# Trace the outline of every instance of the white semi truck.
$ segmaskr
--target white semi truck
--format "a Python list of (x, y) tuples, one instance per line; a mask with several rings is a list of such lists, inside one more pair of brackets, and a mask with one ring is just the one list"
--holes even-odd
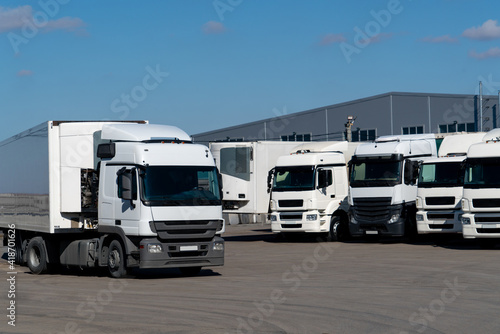
[(304, 144), (295, 148), (292, 153), (278, 158), (276, 166), (272, 171), (269, 178), (269, 187), (272, 191), (270, 204), (271, 212), (270, 216), (271, 228), (274, 233), (281, 233), (290, 235), (300, 233), (315, 233), (330, 234), (332, 240), (344, 240), (349, 236), (348, 225), (348, 205), (346, 199), (348, 191), (348, 180), (346, 160), (349, 160), (358, 144), (345, 142), (316, 142)]
[(442, 141), (438, 153), (439, 157), (426, 160), (420, 165), (416, 205), (418, 210), (416, 216), (418, 234), (447, 233), (458, 233), (462, 232), (461, 215), (462, 217), (461, 203), (463, 188), (463, 181), (464, 177), (463, 162), (471, 144), (481, 142), (486, 133), (480, 133), (458, 134), (446, 136)]
[(8, 254), (15, 253), (16, 263), (27, 264), (33, 274), (44, 273), (50, 266), (107, 267), (110, 275), (116, 278), (124, 276), (129, 268), (165, 268), (178, 267), (183, 273), (193, 275), (199, 272), (201, 267), (224, 265), (224, 241), (216, 234), (223, 229), (221, 198), (217, 170), (212, 156), (207, 147), (193, 143), (185, 132), (173, 126), (147, 124), (147, 121), (125, 122), (75, 122), (49, 121), (19, 134), (0, 143), (0, 227), (10, 239), (15, 232), (15, 245)]
[(463, 237), (469, 239), (483, 239), (484, 243), (493, 242), (500, 238), (500, 129), (493, 129), (484, 136), (483, 142), (470, 145), (465, 162), (465, 173), (463, 189), (462, 208), (463, 212), (462, 221)]
[(349, 193), (350, 219), (349, 228), (352, 236), (376, 235), (391, 236), (415, 235), (417, 232), (415, 219), (416, 211), (417, 179), (419, 162), (424, 159), (437, 156), (436, 140), (434, 134), (383, 136), (370, 143), (365, 143), (358, 146), (350, 162), (350, 178)]
[(257, 141), (250, 142), (210, 142), (210, 149), (216, 161), (217, 166), (222, 174), (223, 194), (223, 211), (226, 221), (231, 224), (246, 223), (267, 223), (270, 195), (266, 182), (269, 172), (276, 164), (278, 157), (289, 153), (295, 147), (301, 144), (301, 142)]

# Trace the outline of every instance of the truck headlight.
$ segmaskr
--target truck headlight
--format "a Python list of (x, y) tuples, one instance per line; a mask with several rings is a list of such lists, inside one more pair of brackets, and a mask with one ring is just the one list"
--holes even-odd
[(222, 242), (214, 242), (213, 246), (213, 250), (216, 251), (223, 251), (224, 249), (224, 243)]
[(393, 214), (391, 218), (389, 219), (388, 223), (391, 224), (398, 222), (399, 218), (400, 218), (400, 214), (398, 212), (397, 214)]
[(270, 221), (273, 221), (271, 222), (276, 221), (277, 221), (277, 215), (270, 215)]
[(463, 217), (463, 215), (461, 219), (462, 225), (470, 225), (471, 223), (471, 219), (467, 217)]
[(424, 221), (424, 215), (422, 214), (416, 214), (416, 221)]
[(162, 253), (163, 251), (161, 244), (148, 244), (148, 252), (151, 253)]
[(350, 221), (351, 224), (357, 224), (358, 223), (356, 219), (355, 220), (354, 216), (351, 216)]
[(318, 217), (318, 215), (316, 214), (309, 214), (307, 215), (306, 216), (306, 221), (316, 221)]

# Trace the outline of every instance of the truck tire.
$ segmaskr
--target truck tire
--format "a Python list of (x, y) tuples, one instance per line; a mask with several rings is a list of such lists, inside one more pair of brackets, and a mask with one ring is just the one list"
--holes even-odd
[(342, 218), (339, 216), (333, 216), (330, 223), (330, 240), (333, 241), (337, 241), (342, 242), (348, 240), (350, 236), (350, 232), (349, 231), (348, 226), (346, 223), (342, 222)]
[(47, 254), (45, 246), (42, 237), (35, 237), (29, 241), (27, 249), (26, 256), (27, 264), (31, 272), (36, 275), (47, 272)]
[(199, 274), (201, 270), (202, 267), (179, 267), (179, 269), (180, 271), (183, 276), (195, 276)]
[(109, 244), (107, 264), (108, 270), (109, 275), (113, 278), (121, 278), (126, 275), (126, 271), (125, 258), (122, 245), (118, 240), (114, 240)]

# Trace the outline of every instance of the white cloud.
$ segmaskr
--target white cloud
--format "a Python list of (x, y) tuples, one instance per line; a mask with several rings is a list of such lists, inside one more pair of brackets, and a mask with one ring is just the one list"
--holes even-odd
[(491, 40), (500, 38), (500, 26), (497, 25), (498, 21), (489, 19), (485, 22), (479, 27), (472, 27), (467, 29), (463, 32), (462, 36), (472, 39), (481, 40)]
[(391, 38), (393, 37), (393, 33), (382, 33), (375, 35), (366, 39), (360, 40), (360, 43), (368, 45), (369, 44), (374, 43), (378, 43)]
[(454, 38), (449, 35), (442, 35), (444, 36), (431, 37), (429, 36), (421, 39), (421, 41), (428, 43), (432, 43), (436, 44), (441, 43), (455, 43), (459, 42), (457, 38)]
[[(0, 7), (0, 33), (14, 30), (18, 30), (30, 24), (38, 28), (44, 32), (48, 32), (56, 30), (73, 31), (82, 32), (83, 27), (85, 27), (85, 23), (79, 18), (65, 17), (53, 20), (48, 19), (48, 15), (42, 11), (34, 13), (31, 6), (27, 5), (11, 9), (9, 8)], [(40, 17), (47, 19), (44, 21), (40, 21)], [(38, 17), (35, 20), (34, 16)]]
[(341, 34), (337, 34), (331, 33), (322, 37), (321, 42), (320, 40), (320, 45), (324, 46), (329, 45), (336, 43), (344, 42), (346, 40), (344, 36)]
[(225, 32), (226, 30), (225, 26), (221, 23), (216, 21), (209, 21), (202, 26), (202, 31), (206, 34), (220, 34)]
[(478, 53), (474, 50), (470, 51), (469, 53), (469, 57), (481, 60), (483, 59), (494, 58), (500, 58), (500, 48), (498, 47), (494, 47), (485, 52), (479, 53)]
[(20, 70), (17, 74), (17, 76), (23, 77), (24, 76), (29, 76), (33, 75), (33, 72), (31, 70), (27, 70), (23, 69), (24, 70)]
[(24, 24), (23, 20), (32, 20), (32, 10), (31, 6), (26, 5), (12, 9), (0, 7), (0, 33), (21, 28)]

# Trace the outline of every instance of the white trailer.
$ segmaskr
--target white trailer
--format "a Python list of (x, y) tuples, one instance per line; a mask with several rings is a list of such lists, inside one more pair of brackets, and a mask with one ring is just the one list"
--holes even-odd
[(272, 231), (276, 233), (315, 233), (330, 234), (332, 240), (345, 240), (348, 236), (348, 205), (346, 199), (348, 192), (348, 180), (346, 160), (350, 159), (358, 143), (350, 143), (345, 142), (320, 142), (304, 144), (295, 148), (293, 153), (279, 158), (270, 178), (272, 191), (270, 206), (271, 210), (270, 218)]
[(8, 251), (15, 254), (15, 262), (27, 265), (34, 274), (45, 272), (49, 266), (108, 267), (111, 277), (121, 277), (131, 268), (162, 268), (179, 267), (185, 274), (196, 274), (202, 267), (224, 265), (224, 240), (215, 234), (223, 228), (221, 198), (217, 172), (212, 155), (206, 146), (194, 144), (185, 132), (173, 126), (147, 124), (147, 121), (127, 122), (73, 122), (49, 121), (19, 134), (0, 143), (0, 226), (10, 238), (14, 237), (16, 246)]
[(463, 189), (462, 208), (463, 212), (462, 221), (463, 237), (469, 239), (484, 239), (484, 241), (493, 241), (500, 238), (500, 133), (500, 129), (495, 129), (484, 135), (483, 142), (470, 145), (465, 162), (465, 173)]
[(290, 153), (293, 149), (302, 143), (300, 142), (258, 141), (251, 142), (212, 142), (209, 146), (222, 176), (223, 198), (223, 208), (224, 216), (230, 224), (247, 223), (266, 223), (269, 212), (269, 204), (270, 196), (267, 185), (268, 172), (276, 165), (278, 157)]
[(437, 148), (434, 134), (383, 136), (370, 143), (365, 143), (358, 146), (350, 162), (350, 180), (349, 191), (350, 221), (349, 228), (352, 236), (376, 235), (399, 236), (416, 234), (416, 207), (418, 164), (423, 159), (437, 156)]
[(466, 133), (446, 136), (439, 147), (438, 158), (426, 160), (420, 165), (416, 203), (417, 209), (416, 219), (418, 234), (444, 233), (458, 233), (462, 232), (461, 216), (463, 212), (461, 210), (461, 203), (463, 188), (463, 163), (470, 145), (480, 142), (486, 133)]

